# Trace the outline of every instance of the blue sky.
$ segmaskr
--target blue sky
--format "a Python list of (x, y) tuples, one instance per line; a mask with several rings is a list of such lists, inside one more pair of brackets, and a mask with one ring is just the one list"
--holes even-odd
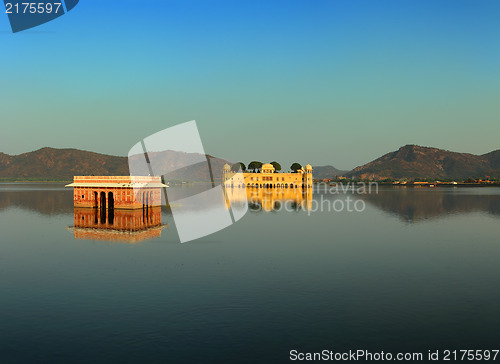
[(330, 0), (240, 1), (84, 0), (67, 15), (28, 31), (12, 34), (6, 14), (0, 15), (0, 40), (3, 51), (0, 60), (0, 102), (1, 118), (0, 151), (17, 154), (47, 146), (77, 148), (124, 156), (137, 141), (164, 128), (193, 119), (197, 121), (206, 151), (213, 155), (242, 160), (280, 161), (286, 166), (295, 161), (317, 165), (331, 164), (339, 168), (350, 169), (406, 144), (417, 144), (479, 154), (500, 148), (500, 2), (495, 0), (433, 1), (344, 1)]

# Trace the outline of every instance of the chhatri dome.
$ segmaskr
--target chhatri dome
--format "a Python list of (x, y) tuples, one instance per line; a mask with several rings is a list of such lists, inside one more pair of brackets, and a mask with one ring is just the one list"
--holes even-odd
[(275, 169), (273, 165), (269, 163), (265, 163), (264, 165), (263, 163), (261, 170), (264, 172), (274, 172)]
[(308, 163), (305, 167), (306, 170), (312, 170), (312, 166), (309, 164)]

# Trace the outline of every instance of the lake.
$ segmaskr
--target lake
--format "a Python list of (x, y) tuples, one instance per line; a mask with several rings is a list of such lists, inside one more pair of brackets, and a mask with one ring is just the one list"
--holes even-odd
[[(84, 221), (101, 221), (91, 208), (84, 212), (73, 210), (72, 190), (60, 184), (5, 184), (0, 184), (0, 283), (1, 297), (0, 363), (34, 362), (140, 362), (288, 362), (291, 350), (314, 352), (326, 349), (338, 352), (363, 349), (379, 352), (427, 352), (431, 350), (498, 349), (500, 256), (500, 188), (424, 188), (380, 187), (378, 193), (360, 194), (344, 191), (337, 194), (315, 191), (307, 208), (299, 208), (302, 198), (289, 209), (273, 200), (255, 200), (245, 217), (225, 230), (181, 245), (171, 215), (165, 210), (155, 211), (147, 221), (138, 216), (115, 213), (113, 224), (117, 229), (85, 227)], [(357, 203), (358, 210), (339, 209), (348, 198)], [(119, 224), (128, 224), (128, 232), (117, 232)]]

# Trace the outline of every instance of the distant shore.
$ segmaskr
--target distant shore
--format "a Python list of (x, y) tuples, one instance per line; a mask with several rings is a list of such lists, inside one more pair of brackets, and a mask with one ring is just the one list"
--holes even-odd
[(4, 179), (0, 178), (0, 183), (69, 183), (73, 182), (72, 180), (58, 179), (25, 179), (21, 178), (17, 179), (7, 178), (9, 179)]
[(330, 182), (316, 181), (313, 183), (318, 184), (325, 184), (329, 185), (342, 184), (346, 185), (349, 184), (364, 184), (370, 183), (377, 184), (381, 186), (403, 187), (404, 188), (408, 187), (411, 188), (439, 188), (446, 187), (444, 188), (463, 187), (500, 187), (500, 182), (480, 183), (474, 183), (458, 182), (454, 184), (450, 183), (438, 183), (434, 182), (420, 183), (415, 183), (411, 182), (405, 183), (381, 182), (375, 181), (347, 181), (334, 181)]

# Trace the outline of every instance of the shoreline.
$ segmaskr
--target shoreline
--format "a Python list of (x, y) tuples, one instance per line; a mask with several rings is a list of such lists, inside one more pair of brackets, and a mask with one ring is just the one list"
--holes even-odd
[(0, 180), (0, 184), (8, 184), (17, 183), (21, 184), (21, 183), (25, 184), (32, 183), (62, 183), (60, 184), (66, 183), (70, 183), (73, 181), (69, 180)]

